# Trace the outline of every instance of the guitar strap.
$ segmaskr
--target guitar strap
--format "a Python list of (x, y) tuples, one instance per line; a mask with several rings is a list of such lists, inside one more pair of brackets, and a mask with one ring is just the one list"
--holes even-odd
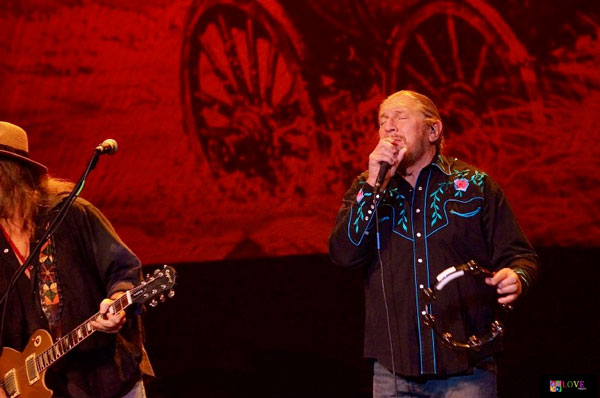
[[(56, 264), (56, 254), (53, 236), (49, 236), (47, 241), (42, 247), (39, 254), (38, 285), (40, 302), (42, 310), (48, 321), (50, 332), (55, 339), (62, 337), (61, 316), (63, 302)], [(46, 229), (50, 226), (47, 223)]]

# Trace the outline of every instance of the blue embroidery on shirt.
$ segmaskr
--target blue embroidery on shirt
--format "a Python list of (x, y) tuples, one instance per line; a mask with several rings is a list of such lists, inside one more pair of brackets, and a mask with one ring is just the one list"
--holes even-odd
[(441, 196), (448, 190), (450, 186), (454, 187), (455, 192), (453, 197), (462, 197), (469, 187), (469, 181), (478, 187), (481, 194), (484, 190), (484, 186), (483, 184), (486, 174), (475, 170), (470, 178), (466, 178), (471, 171), (468, 169), (458, 171), (460, 170), (452, 170), (451, 180), (438, 183), (438, 188), (433, 191), (429, 196), (433, 200), (429, 207), (432, 209), (430, 226), (433, 227), (437, 222), (442, 220), (441, 209)]
[[(396, 222), (396, 210), (392, 205), (388, 204), (383, 204), (378, 208), (382, 209), (385, 207), (389, 207), (391, 210), (391, 217), (384, 217), (380, 218), (379, 222), (390, 220), (392, 221), (392, 232), (397, 235), (401, 236), (409, 241), (413, 241), (413, 239), (406, 235), (401, 232), (397, 231), (395, 227), (402, 224), (402, 218)], [(404, 225), (408, 224), (407, 223), (406, 214), (404, 207), (401, 212), (402, 216), (399, 216), (404, 218)], [(408, 228), (402, 228), (406, 230)]]
[(479, 207), (475, 210), (470, 212), (464, 213), (458, 212), (454, 210), (450, 210), (450, 213), (458, 216), (466, 218), (471, 217), (475, 215), (481, 211), (481, 207)]
[(448, 184), (445, 183), (440, 183), (437, 189), (428, 196), (433, 199), (429, 207), (432, 209), (432, 216), (431, 226), (433, 227), (437, 221), (442, 219), (440, 211), (440, 197), (444, 192), (444, 186)]
[[(350, 215), (349, 219), (347, 235), (348, 235), (349, 239), (355, 246), (359, 246), (362, 241), (364, 236), (369, 228), (372, 218), (368, 219), (368, 223), (360, 237), (357, 242), (353, 239), (353, 235), (358, 235), (358, 223), (360, 220), (364, 220), (364, 215), (358, 215), (352, 223), (352, 214), (353, 210), (351, 207), (350, 211)], [(351, 231), (352, 225), (356, 225), (354, 229), (355, 233), (353, 234)]]
[(484, 189), (483, 180), (485, 178), (486, 174), (475, 170), (473, 175), (472, 175), (470, 180), (479, 187), (482, 193), (483, 193)]
[(399, 192), (397, 187), (389, 190), (388, 193), (389, 197), (393, 199), (397, 204), (399, 208), (398, 221), (397, 223), (394, 223), (394, 227), (399, 226), (406, 232), (408, 232), (407, 224), (408, 222), (407, 216), (407, 212), (405, 206), (405, 201), (406, 197)]
[[(358, 206), (358, 208), (354, 220), (352, 215), (353, 211), (353, 208), (350, 209), (350, 212), (348, 228), (348, 236), (350, 240), (353, 244), (357, 246), (361, 243), (366, 231), (368, 230), (371, 223), (372, 218), (368, 218), (368, 223), (363, 232), (358, 240), (358, 242), (353, 239), (351, 235), (357, 235), (359, 232), (359, 226), (361, 222), (365, 221), (365, 215), (363, 211), (363, 208), (367, 202), (366, 197), (372, 196), (372, 193), (367, 192), (363, 194), (363, 199)], [(351, 233), (352, 226), (354, 226), (354, 234)]]
[[(423, 242), (425, 246), (426, 277), (427, 283), (427, 288), (430, 288), (430, 281), (429, 254), (428, 241), (426, 237)], [(433, 329), (429, 331), (430, 333), (432, 345), (433, 365), (434, 373), (437, 373), (437, 366), (435, 340), (435, 335)], [(423, 232), (425, 236), (427, 236), (427, 224), (425, 211), (423, 211)], [(426, 192), (428, 192), (432, 173), (432, 171), (430, 171), (427, 178), (427, 182), (425, 188)], [(417, 304), (417, 319), (420, 319), (420, 315), (418, 310), (419, 306)], [(427, 197), (425, 196), (424, 208), (427, 206)], [(433, 305), (429, 304), (429, 312), (432, 313), (432, 306)], [(421, 369), (421, 373), (423, 373), (423, 369)]]
[[(447, 226), (449, 222), (446, 208), (449, 202), (453, 202), (462, 203), (464, 204), (469, 203), (475, 200), (479, 200), (483, 201), (484, 198), (482, 196), (478, 196), (465, 201), (464, 201), (456, 199), (450, 199), (445, 202), (443, 206), (443, 209), (444, 217), (446, 221), (444, 224), (439, 226), (427, 234), (427, 238), (439, 230)], [(450, 210), (451, 214), (453, 210)], [(465, 213), (460, 213), (463, 214), (467, 214)]]

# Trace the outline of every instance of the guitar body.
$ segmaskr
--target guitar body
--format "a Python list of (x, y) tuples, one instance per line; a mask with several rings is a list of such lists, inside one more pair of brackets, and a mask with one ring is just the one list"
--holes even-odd
[(40, 329), (31, 336), (27, 345), (22, 353), (7, 347), (3, 348), (0, 358), (0, 379), (5, 386), (7, 382), (6, 377), (7, 373), (14, 369), (14, 375), (18, 390), (18, 394), (11, 395), (10, 391), (6, 392), (7, 397), (24, 398), (50, 398), (53, 392), (47, 388), (44, 381), (45, 369), (38, 374), (38, 379), (30, 384), (26, 370), (26, 364), (27, 358), (33, 354), (37, 356), (53, 345), (52, 336), (47, 331)]
[[(91, 317), (68, 334), (53, 342), (51, 335), (43, 329), (38, 330), (31, 336), (27, 345), (22, 353), (7, 347), (3, 349), (0, 358), (0, 388), (4, 387), (8, 398), (48, 398), (52, 397), (52, 391), (46, 387), (44, 379), (46, 369), (85, 339), (95, 331), (91, 324), (101, 313), (97, 313)], [(157, 306), (156, 296), (162, 301), (166, 300), (164, 293), (168, 291), (167, 297), (173, 297), (174, 293), (173, 289), (177, 275), (172, 267), (165, 265), (163, 269), (155, 270), (153, 276), (148, 275), (144, 281), (115, 300), (109, 307), (110, 313), (118, 313), (134, 303), (143, 304), (149, 301), (151, 307)]]

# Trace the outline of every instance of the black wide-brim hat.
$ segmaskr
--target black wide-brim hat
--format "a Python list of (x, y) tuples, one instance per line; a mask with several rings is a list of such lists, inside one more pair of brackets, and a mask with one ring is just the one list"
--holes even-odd
[(8, 157), (20, 161), (30, 168), (39, 175), (45, 175), (48, 171), (47, 167), (29, 158), (28, 144), (28, 140), (26, 132), (18, 126), (7, 122), (0, 121), (0, 157)]

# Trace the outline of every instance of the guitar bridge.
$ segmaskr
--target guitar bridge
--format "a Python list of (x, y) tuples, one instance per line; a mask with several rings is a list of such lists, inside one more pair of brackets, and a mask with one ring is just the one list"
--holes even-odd
[(19, 388), (17, 380), (15, 373), (15, 369), (14, 368), (5, 374), (4, 379), (4, 388), (7, 394), (8, 398), (17, 398), (20, 394)]
[(36, 367), (35, 358), (35, 354), (30, 354), (27, 358), (25, 362), (26, 366), (27, 377), (30, 385), (34, 383), (39, 380), (39, 374)]

